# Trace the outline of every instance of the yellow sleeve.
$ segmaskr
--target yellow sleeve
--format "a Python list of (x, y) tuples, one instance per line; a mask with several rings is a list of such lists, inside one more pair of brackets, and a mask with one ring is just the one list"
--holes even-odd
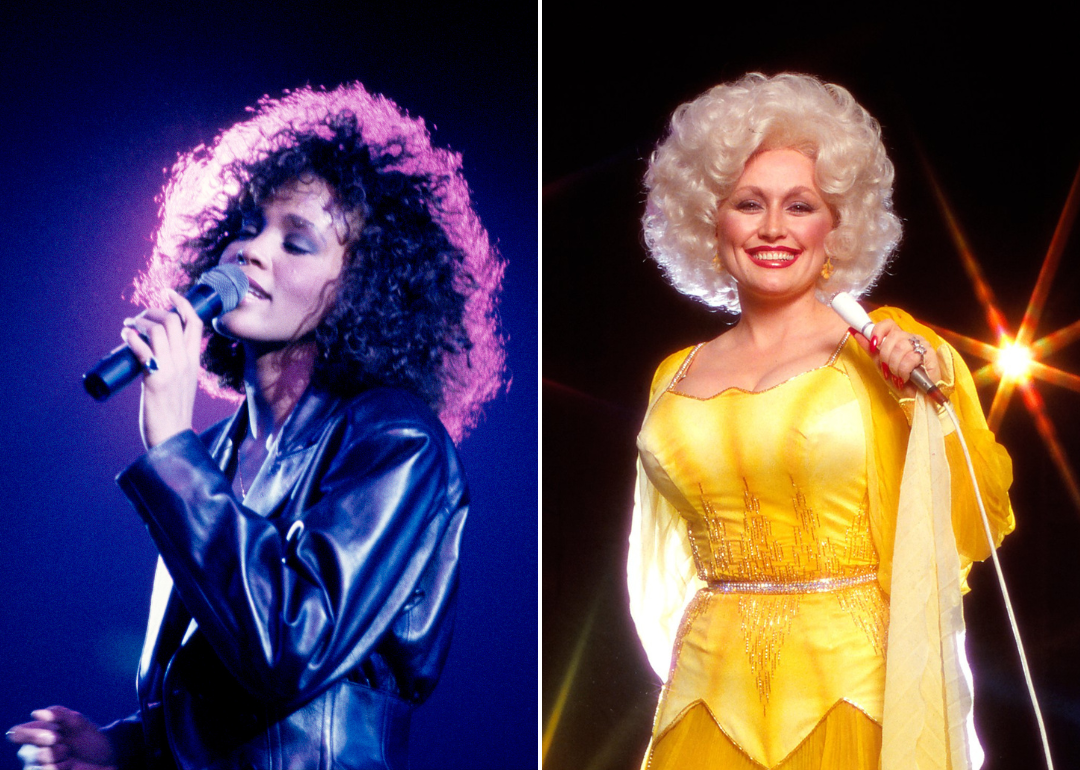
[[(949, 396), (968, 447), (996, 546), (1015, 528), (1015, 521), (1008, 494), (1012, 481), (1012, 464), (1007, 452), (997, 441), (987, 425), (969, 369), (959, 354), (932, 330), (916, 321), (904, 311), (887, 307), (871, 312), (871, 319), (891, 318), (903, 329), (926, 338), (934, 347), (941, 364), (943, 391)], [(965, 577), (972, 562), (988, 558), (990, 551), (970, 476), (954, 426), (946, 416), (945, 436), (946, 452), (950, 465), (953, 527)]]
[[(647, 453), (639, 452), (634, 504), (627, 562), (627, 583), (631, 615), (651, 666), (662, 681), (666, 681), (670, 671), (672, 649), (685, 606), (703, 583), (697, 578), (686, 525), (675, 506), (658, 492), (644, 469), (654, 461)], [(667, 387), (688, 351), (680, 351), (661, 364), (654, 378), (650, 395), (649, 410)]]

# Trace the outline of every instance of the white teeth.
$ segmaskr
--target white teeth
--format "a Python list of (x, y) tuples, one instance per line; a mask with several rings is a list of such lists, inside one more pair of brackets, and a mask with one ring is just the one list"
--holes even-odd
[(763, 261), (776, 261), (785, 262), (794, 260), (796, 255), (783, 251), (777, 251), (773, 252), (758, 252), (753, 255), (755, 259)]

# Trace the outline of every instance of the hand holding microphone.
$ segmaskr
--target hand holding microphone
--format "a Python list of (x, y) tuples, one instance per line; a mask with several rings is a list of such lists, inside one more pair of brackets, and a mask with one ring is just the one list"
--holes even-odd
[[(235, 265), (228, 264), (216, 267), (206, 272), (185, 297), (204, 324), (213, 318), (235, 309), (248, 290), (247, 276)], [(84, 385), (88, 393), (99, 401), (103, 401), (129, 384), (146, 368), (126, 343), (111, 351), (83, 376)]]
[(887, 359), (893, 362), (893, 366), (882, 372), (888, 376), (889, 370), (902, 377), (903, 372), (916, 361), (906, 379), (941, 406), (949, 402), (924, 366), (933, 359), (933, 370), (937, 370), (935, 354), (925, 342), (918, 337), (902, 330), (891, 321), (886, 320), (876, 326), (863, 309), (849, 293), (841, 292), (832, 299), (831, 306), (849, 325), (871, 342), (871, 353), (878, 354), (884, 367)]

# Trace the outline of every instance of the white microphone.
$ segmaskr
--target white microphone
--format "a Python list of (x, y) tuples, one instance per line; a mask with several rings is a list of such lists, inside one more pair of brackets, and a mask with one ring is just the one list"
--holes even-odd
[[(848, 292), (840, 292), (832, 300), (830, 305), (850, 326), (860, 332), (865, 338), (869, 339), (873, 336), (874, 324), (865, 311)], [(920, 390), (937, 403), (943, 406), (948, 403), (947, 397), (931, 379), (924, 368), (920, 365), (911, 372), (909, 379)]]

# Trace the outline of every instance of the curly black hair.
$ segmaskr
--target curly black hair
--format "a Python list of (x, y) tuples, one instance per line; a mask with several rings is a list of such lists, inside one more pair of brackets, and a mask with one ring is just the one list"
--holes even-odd
[[(317, 350), (312, 382), (323, 389), (346, 397), (375, 386), (402, 387), (415, 393), (433, 407), (456, 440), (477, 422), (482, 406), (503, 387), (504, 350), (494, 311), (504, 266), (475, 215), (456, 154), (432, 147), (422, 120), (410, 118), (386, 98), (370, 96), (358, 83), (330, 91), (303, 89), (278, 100), (264, 98), (255, 116), (223, 133), (209, 150), (200, 147), (179, 160), (163, 198), (162, 221), (149, 270), (137, 282), (137, 297), (148, 300), (169, 284), (185, 292), (205, 272), (217, 265), (226, 246), (240, 234), (244, 216), (296, 181), (324, 180), (345, 220), (358, 225), (358, 231), (348, 233), (345, 260), (334, 300), (314, 331)], [(244, 346), (209, 328), (202, 363), (224, 389), (243, 391)], [(196, 191), (210, 180), (214, 193), (209, 202)], [(193, 209), (190, 204), (201, 199), (206, 205)]]

